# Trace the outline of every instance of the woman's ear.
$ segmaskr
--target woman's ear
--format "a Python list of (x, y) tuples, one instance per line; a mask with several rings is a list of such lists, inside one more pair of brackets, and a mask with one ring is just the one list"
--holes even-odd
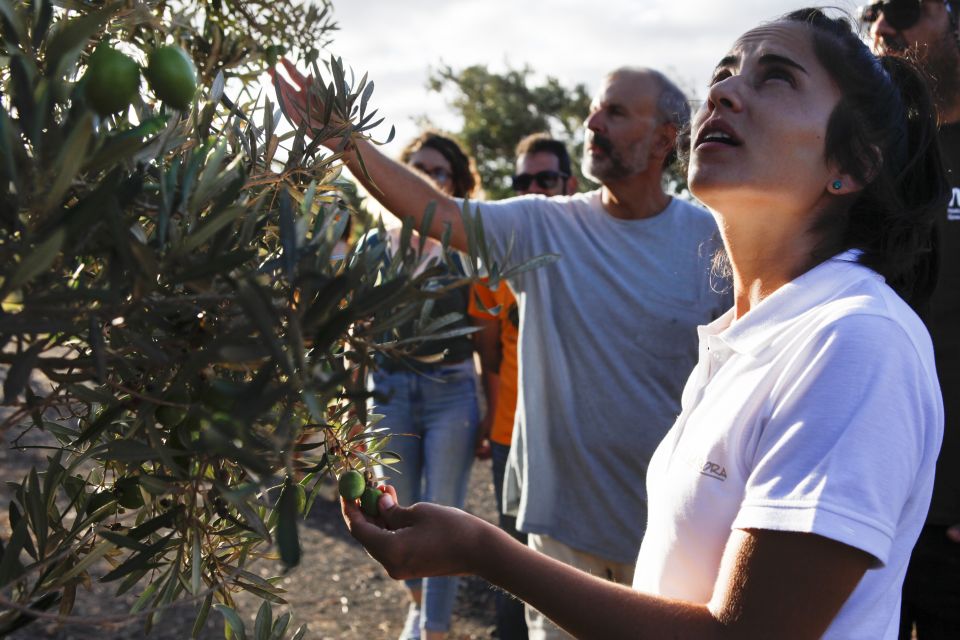
[(828, 186), (827, 191), (832, 194), (840, 196), (847, 195), (858, 192), (863, 188), (861, 184), (848, 174), (842, 174), (834, 177)]
[(860, 191), (878, 175), (882, 166), (883, 160), (880, 148), (875, 145), (871, 145), (869, 150), (865, 152), (866, 158), (861, 158), (861, 165), (864, 169), (862, 178), (857, 177), (845, 171), (834, 163), (832, 170), (833, 177), (828, 185), (827, 192), (837, 195), (848, 195)]

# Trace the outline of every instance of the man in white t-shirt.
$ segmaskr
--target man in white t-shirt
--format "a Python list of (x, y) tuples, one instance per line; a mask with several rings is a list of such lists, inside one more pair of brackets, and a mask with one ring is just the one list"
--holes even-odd
[[(530, 546), (567, 563), (621, 583), (631, 583), (635, 557), (644, 533), (635, 524), (644, 520), (646, 496), (637, 476), (676, 417), (683, 384), (696, 362), (696, 326), (712, 321), (730, 306), (730, 296), (711, 287), (710, 261), (717, 242), (715, 220), (705, 211), (665, 194), (662, 187), (663, 171), (675, 154), (677, 135), (690, 117), (686, 98), (667, 78), (654, 70), (624, 68), (607, 75), (586, 119), (584, 174), (603, 185), (594, 192), (566, 197), (529, 196), (480, 205), (485, 234), (496, 260), (516, 263), (548, 252), (561, 255), (557, 263), (510, 278), (520, 311), (518, 407), (505, 488), (506, 505), (518, 511), (518, 529), (529, 534)], [(347, 163), (380, 202), (396, 215), (414, 217), (418, 226), (429, 203), (437, 204), (430, 235), (440, 237), (449, 225), (452, 247), (466, 248), (467, 238), (457, 200), (444, 197), (422, 179), (361, 141)], [(561, 632), (535, 611), (527, 609), (531, 638), (562, 637)], [(298, 104), (303, 104), (303, 95), (281, 80), (278, 84), (285, 112), (297, 121)]]

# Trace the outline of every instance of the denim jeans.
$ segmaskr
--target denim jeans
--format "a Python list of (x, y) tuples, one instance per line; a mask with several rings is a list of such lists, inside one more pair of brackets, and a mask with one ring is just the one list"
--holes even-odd
[[(371, 411), (386, 416), (375, 426), (387, 429), (392, 437), (386, 448), (399, 454), (402, 460), (394, 466), (398, 472), (383, 468), (389, 483), (395, 487), (401, 504), (408, 505), (422, 501), (461, 508), (465, 500), (470, 469), (472, 464), (479, 421), (474, 364), (471, 358), (457, 364), (421, 366), (418, 373), (409, 370), (377, 371), (372, 376), (372, 389), (380, 396), (371, 403)], [(459, 579), (452, 577), (439, 577), (405, 582), (411, 590), (422, 589), (421, 628), (432, 631), (448, 631)]]
[[(498, 637), (502, 640), (526, 640), (528, 636), (524, 610), (524, 603), (505, 592), (497, 590), (495, 594), (496, 618)], [(503, 514), (503, 483), (510, 446), (501, 444), (491, 441), (491, 455), (493, 482), (500, 528), (522, 543), (527, 545), (527, 535), (516, 529), (516, 517)]]

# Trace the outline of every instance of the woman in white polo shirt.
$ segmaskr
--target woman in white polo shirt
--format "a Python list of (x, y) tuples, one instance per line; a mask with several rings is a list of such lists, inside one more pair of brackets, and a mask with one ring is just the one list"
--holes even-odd
[(928, 91), (914, 68), (895, 58), (874, 59), (845, 20), (829, 18), (818, 10), (802, 10), (744, 34), (717, 66), (708, 95), (693, 124), (689, 182), (691, 191), (715, 213), (724, 238), (736, 301), (731, 311), (701, 330), (700, 360), (684, 390), (681, 415), (650, 463), (647, 474), (649, 517), (632, 590), (592, 577), (531, 552), (489, 524), (458, 511), (428, 505), (400, 508), (390, 488), (380, 502), (382, 517), (370, 522), (353, 505), (343, 504), (351, 532), (396, 577), (474, 572), (531, 603), (577, 638), (897, 638), (900, 584), (929, 503), (943, 420), (930, 340), (909, 304), (920, 305), (932, 284), (931, 230), (934, 211), (947, 195), (935, 137), (935, 114)]

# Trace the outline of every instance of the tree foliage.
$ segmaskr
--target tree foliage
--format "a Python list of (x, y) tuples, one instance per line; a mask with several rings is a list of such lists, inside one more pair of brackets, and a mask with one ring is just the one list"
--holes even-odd
[[(353, 76), (337, 58), (317, 67), (322, 46), (336, 28), (327, 2), (144, 1), (68, 2), (0, 0), (1, 57), (10, 62), (0, 70), (0, 366), (5, 369), (0, 435), (19, 443), (29, 431), (49, 437), (47, 462), (13, 485), (8, 536), (0, 541), (0, 636), (51, 610), (69, 616), (78, 587), (93, 578), (139, 594), (135, 607), (150, 629), (166, 606), (183, 599), (197, 606), (196, 634), (212, 608), (223, 615), (229, 636), (244, 637), (232, 595), (242, 589), (263, 599), (255, 637), (285, 637), (289, 614), (274, 619), (269, 603), (284, 603), (279, 578), (262, 579), (250, 564), (275, 552), (288, 567), (300, 562), (298, 520), (310, 509), (324, 475), (354, 468), (371, 475), (374, 462), (390, 463), (385, 440), (374, 424), (361, 425), (351, 411), (367, 399), (362, 380), (376, 353), (398, 356), (418, 342), (448, 335), (442, 323), (421, 323), (421, 336), (406, 341), (390, 340), (391, 329), (425, 314), (434, 296), (468, 281), (441, 275), (440, 264), (417, 272), (420, 255), (408, 245), (412, 227), (405, 226), (401, 248), (383, 270), (383, 246), (333, 255), (345, 223), (341, 153), (323, 151), (321, 140), (367, 138), (379, 122), (370, 106), (373, 82)], [(83, 78), (95, 47), (107, 39), (142, 65), (152, 47), (174, 43), (188, 51), (199, 70), (200, 89), (187, 110), (171, 110), (143, 86), (130, 108), (101, 119), (86, 104)], [(315, 89), (336, 118), (319, 131), (279, 133), (280, 113), (254, 81), (277, 54), (298, 48), (320, 82)], [(485, 251), (478, 221), (465, 212), (474, 266)], [(110, 570), (97, 574), (97, 562), (106, 560)]]
[(546, 132), (567, 143), (576, 172), (584, 185), (577, 161), (582, 152), (582, 123), (589, 111), (590, 95), (583, 83), (568, 89), (557, 78), (547, 77), (538, 84), (534, 81), (532, 68), (510, 69), (503, 73), (491, 72), (486, 65), (473, 65), (458, 71), (446, 65), (431, 71), (428, 83), (429, 90), (450, 94), (449, 105), (463, 121), (462, 129), (457, 135), (476, 159), (483, 185), (489, 198), (498, 199), (512, 195), (509, 178), (514, 173), (515, 147), (522, 138), (533, 133)]

